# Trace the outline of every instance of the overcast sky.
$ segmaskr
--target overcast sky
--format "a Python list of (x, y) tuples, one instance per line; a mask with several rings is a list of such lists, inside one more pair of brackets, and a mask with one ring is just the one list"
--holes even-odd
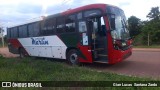
[(127, 17), (127, 18), (133, 15), (141, 19), (141, 20), (145, 20), (147, 19), (146, 16), (149, 12), (152, 6), (153, 7), (160, 6), (160, 0), (0, 0), (0, 26), (4, 26), (4, 27), (15, 24), (16, 23), (23, 22), (27, 20), (45, 15), (55, 14), (56, 13), (61, 12), (68, 9), (77, 7), (89, 4), (96, 3), (103, 3), (115, 5), (123, 9)]

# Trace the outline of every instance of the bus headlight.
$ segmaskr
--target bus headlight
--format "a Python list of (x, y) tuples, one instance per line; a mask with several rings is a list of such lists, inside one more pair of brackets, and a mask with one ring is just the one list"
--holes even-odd
[(121, 40), (113, 40), (113, 44), (116, 50), (117, 49), (118, 50), (123, 48), (123, 47), (127, 46), (127, 43)]
[(122, 47), (128, 45), (124, 42), (122, 42)]

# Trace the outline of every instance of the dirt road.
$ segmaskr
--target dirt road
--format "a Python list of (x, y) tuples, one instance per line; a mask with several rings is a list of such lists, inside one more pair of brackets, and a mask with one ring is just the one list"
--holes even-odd
[(96, 63), (96, 65), (91, 65), (91, 67), (99, 70), (100, 71), (104, 71), (116, 73), (126, 75), (136, 76), (145, 77), (150, 77), (155, 79), (159, 79), (160, 81), (160, 48), (159, 50), (157, 49), (133, 49), (133, 53), (132, 56), (121, 62), (114, 65), (104, 65), (98, 64), (98, 67)]
[[(133, 53), (132, 56), (125, 60), (121, 62), (114, 65), (98, 64), (94, 64), (84, 65), (87, 67), (98, 70), (99, 71), (112, 72), (125, 75), (139, 76), (144, 77), (151, 77), (157, 79), (157, 77), (160, 81), (160, 49), (133, 49)], [(17, 57), (18, 55), (13, 54), (9, 53), (8, 49), (6, 48), (0, 48), (0, 54), (6, 57)]]
[(5, 57), (9, 58), (14, 57), (18, 57), (18, 55), (10, 53), (8, 49), (9, 48), (4, 47), (6, 48), (0, 48), (0, 54), (4, 56)]

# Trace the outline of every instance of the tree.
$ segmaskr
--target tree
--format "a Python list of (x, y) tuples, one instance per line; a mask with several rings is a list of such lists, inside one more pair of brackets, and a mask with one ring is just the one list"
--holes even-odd
[(159, 7), (152, 7), (148, 15), (147, 16), (149, 19), (158, 20), (160, 19), (160, 14)]
[(1, 34), (3, 30), (0, 26), (0, 34)]
[(135, 16), (132, 16), (128, 18), (128, 22), (129, 26), (130, 34), (131, 37), (134, 37), (140, 33), (141, 28), (142, 24), (141, 25), (141, 20)]
[(150, 11), (147, 16), (150, 20), (145, 22), (145, 24), (142, 29), (143, 37), (143, 41), (144, 41), (146, 45), (147, 43), (149, 47), (150, 45), (151, 44), (160, 44), (160, 40), (159, 42), (160, 38), (160, 34), (159, 36), (160, 32), (160, 14), (159, 7), (152, 7)]
[[(152, 7), (148, 14), (147, 13), (147, 18), (149, 18), (149, 20), (145, 21), (140, 21), (140, 19), (138, 19), (135, 17), (133, 17), (133, 16), (128, 19), (130, 30), (132, 35), (133, 34), (137, 32), (138, 31), (133, 31), (135, 28), (135, 30), (139, 30), (141, 32), (137, 37), (136, 35), (134, 42), (135, 40), (135, 45), (147, 45), (148, 43), (148, 46), (156, 44), (157, 45), (159, 45), (160, 43), (160, 14), (159, 7)], [(137, 28), (138, 27), (140, 28)]]
[(4, 47), (4, 42), (3, 33), (4, 31), (2, 27), (0, 27), (0, 38), (2, 42), (2, 46)]

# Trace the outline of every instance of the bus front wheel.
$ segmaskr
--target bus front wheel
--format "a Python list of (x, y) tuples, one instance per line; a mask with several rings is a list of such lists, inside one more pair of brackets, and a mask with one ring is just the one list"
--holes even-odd
[(69, 64), (74, 65), (79, 65), (78, 57), (77, 50), (74, 49), (70, 50), (67, 54), (67, 59)]

